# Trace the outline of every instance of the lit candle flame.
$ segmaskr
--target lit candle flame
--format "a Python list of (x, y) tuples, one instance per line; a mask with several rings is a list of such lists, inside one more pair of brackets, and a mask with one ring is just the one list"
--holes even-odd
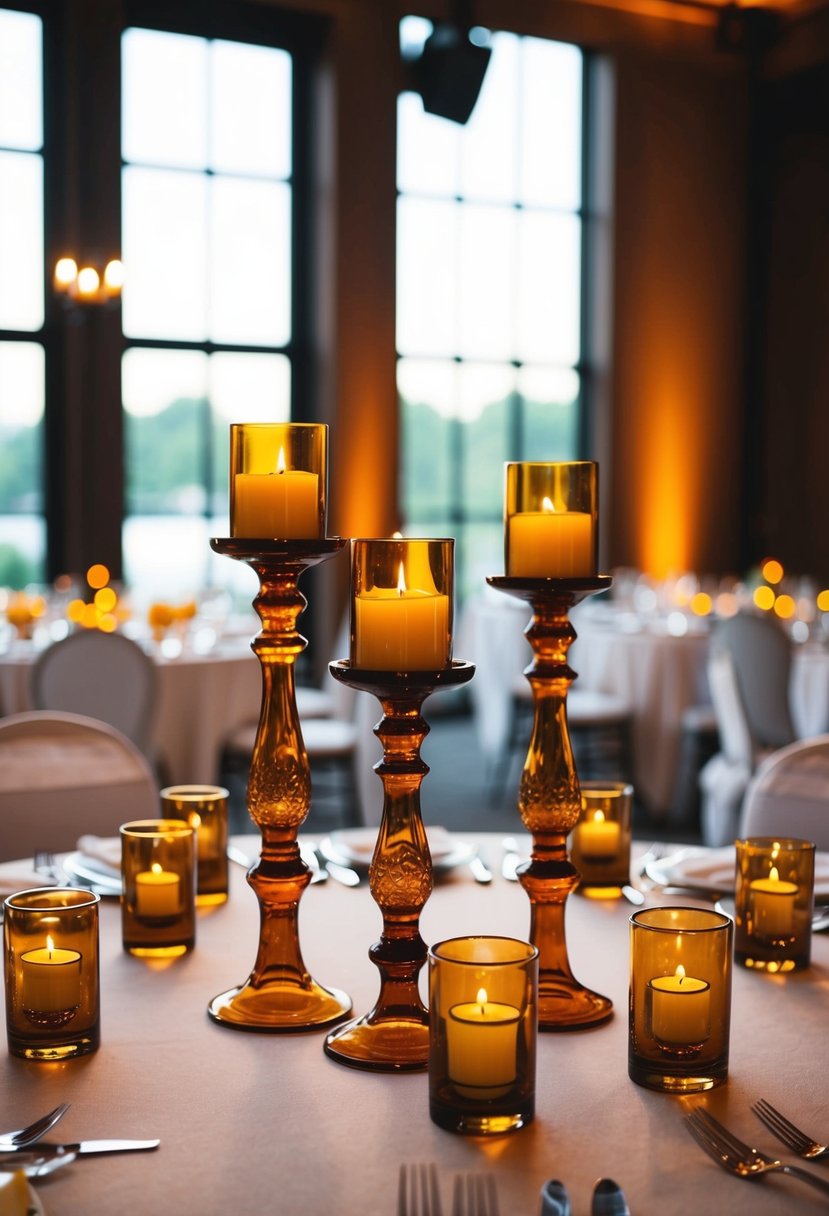
[(779, 874), (778, 870), (775, 866), (771, 866), (769, 873), (769, 881), (775, 882), (779, 881)]
[(50, 955), (50, 957), (55, 948), (54, 939), (48, 934), (46, 939), (47, 945), (46, 947)]
[(280, 445), (277, 462), (276, 471), (279, 474), (284, 474), (286, 470), (286, 463), (284, 454), (284, 450)]
[(547, 496), (545, 496), (542, 501), (542, 511), (547, 512), (555, 512), (555, 507), (551, 499)]
[(594, 823), (603, 823), (605, 820), (605, 816), (603, 810), (596, 810), (592, 818)]
[(684, 966), (680, 964), (676, 967), (675, 976), (679, 980), (680, 984), (686, 977), (686, 972)]
[(485, 1007), (488, 997), (487, 992), (485, 988), (479, 988), (476, 999), (480, 1007), (481, 1014), (485, 1014)]
[(157, 862), (153, 862), (150, 867), (152, 874), (162, 874), (163, 870), (162, 866)]
[(399, 567), (399, 571), (397, 585), (397, 590), (399, 595), (401, 596), (407, 591), (404, 569), (404, 564), (401, 560)]

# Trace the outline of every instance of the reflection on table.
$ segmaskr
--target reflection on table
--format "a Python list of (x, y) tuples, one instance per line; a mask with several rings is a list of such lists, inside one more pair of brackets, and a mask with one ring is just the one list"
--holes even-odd
[[(827, 1124), (826, 1096), (808, 1042), (819, 1044), (826, 1017), (829, 938), (816, 937), (810, 971), (771, 978), (735, 968), (728, 1084), (706, 1097), (684, 1101), (638, 1088), (627, 1077), (628, 905), (571, 897), (568, 906), (568, 948), (579, 978), (612, 996), (616, 1013), (608, 1024), (591, 1032), (539, 1036), (536, 1121), (525, 1131), (485, 1141), (444, 1132), (428, 1118), (427, 1074), (370, 1074), (339, 1066), (323, 1055), (321, 1034), (269, 1036), (231, 1031), (209, 1022), (205, 1007), (212, 996), (248, 973), (258, 941), (258, 906), (239, 866), (232, 866), (231, 900), (199, 920), (194, 953), (159, 969), (122, 952), (118, 902), (101, 901), (102, 1047), (87, 1060), (55, 1068), (0, 1058), (2, 1112), (9, 1127), (65, 1100), (73, 1104), (60, 1126), (65, 1139), (101, 1136), (162, 1137), (154, 1155), (97, 1157), (68, 1166), (40, 1188), (47, 1211), (64, 1216), (110, 1211), (139, 1216), (149, 1212), (328, 1213), (394, 1213), (399, 1163), (436, 1161), (448, 1212), (452, 1175), (476, 1169), (495, 1172), (502, 1213), (536, 1213), (540, 1185), (551, 1176), (566, 1181), (576, 1213), (587, 1213), (594, 1183), (601, 1175), (615, 1178), (625, 1189), (632, 1212), (679, 1216), (693, 1210), (777, 1216), (781, 1211), (823, 1212), (822, 1200), (794, 1179), (751, 1184), (732, 1178), (703, 1155), (682, 1126), (682, 1115), (693, 1102), (703, 1103), (762, 1148), (774, 1144), (748, 1109), (762, 1095), (811, 1128)], [(330, 880), (307, 888), (301, 910), (303, 953), (313, 975), (352, 994), (356, 1011), (366, 1011), (375, 999), (377, 978), (366, 951), (380, 929), (367, 886), (348, 889)], [(439, 880), (422, 917), (423, 935), (429, 943), (462, 934), (493, 933), (527, 937), (528, 901), (521, 887), (498, 876), (488, 888), (475, 884), (466, 868)], [(502, 854), (498, 837), (468, 837), (497, 868)], [(257, 840), (235, 841), (255, 856)]]

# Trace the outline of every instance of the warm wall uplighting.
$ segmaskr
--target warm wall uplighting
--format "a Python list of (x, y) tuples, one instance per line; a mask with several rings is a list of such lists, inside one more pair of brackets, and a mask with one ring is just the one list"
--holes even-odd
[(101, 269), (94, 265), (88, 264), (79, 265), (75, 258), (66, 256), (60, 258), (56, 263), (53, 278), (54, 291), (68, 302), (83, 304), (104, 304), (120, 296), (124, 280), (124, 269), (120, 259), (112, 259)]

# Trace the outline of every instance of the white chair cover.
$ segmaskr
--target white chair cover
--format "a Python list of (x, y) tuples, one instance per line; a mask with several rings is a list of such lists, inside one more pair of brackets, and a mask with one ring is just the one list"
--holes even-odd
[(149, 754), (154, 711), (157, 703), (157, 673), (152, 659), (132, 640), (120, 634), (108, 634), (95, 630), (83, 630), (54, 643), (41, 653), (33, 666), (31, 676), (31, 704), (37, 710), (53, 710), (78, 714), (108, 723), (132, 741), (145, 755)]
[(771, 754), (759, 765), (746, 793), (739, 822), (739, 837), (783, 835), (813, 841), (819, 851), (829, 851), (829, 735), (822, 735), (815, 738), (794, 743)]
[(704, 843), (715, 848), (732, 842), (735, 837), (740, 806), (755, 764), (755, 748), (739, 689), (734, 662), (729, 651), (713, 648), (709, 657), (707, 667), (710, 694), (720, 737), (720, 750), (700, 769), (699, 780), (701, 795), (701, 830)]
[(795, 740), (795, 732), (790, 712), (791, 644), (788, 636), (772, 617), (748, 612), (741, 612), (732, 617), (718, 621), (714, 626), (713, 639), (716, 646), (728, 650), (732, 658), (746, 717), (752, 734), (758, 746), (777, 749)]
[(31, 856), (37, 848), (58, 852), (72, 850), (82, 832), (116, 835), (121, 824), (133, 819), (158, 817), (159, 795), (154, 775), (147, 761), (133, 743), (109, 725), (80, 715), (35, 711), (0, 719), (0, 860)]

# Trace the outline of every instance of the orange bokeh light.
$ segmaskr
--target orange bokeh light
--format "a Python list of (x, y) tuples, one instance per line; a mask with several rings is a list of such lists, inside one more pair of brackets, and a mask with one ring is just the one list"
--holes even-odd
[(109, 581), (110, 573), (107, 567), (99, 562), (89, 567), (86, 576), (88, 585), (93, 589), (100, 589), (106, 586)]
[(795, 614), (796, 606), (794, 599), (789, 595), (783, 594), (776, 597), (774, 604), (774, 611), (776, 615), (782, 619), (789, 619)]
[(753, 599), (756, 606), (763, 610), (769, 610), (773, 607), (775, 600), (775, 596), (773, 590), (767, 586), (763, 585), (756, 588), (753, 595)]
[(102, 613), (111, 613), (115, 607), (117, 600), (116, 592), (110, 587), (104, 587), (95, 592), (94, 602), (97, 609)]
[(763, 578), (769, 583), (773, 585), (777, 584), (782, 580), (784, 573), (783, 567), (781, 563), (775, 559), (767, 559), (762, 564), (761, 571)]

